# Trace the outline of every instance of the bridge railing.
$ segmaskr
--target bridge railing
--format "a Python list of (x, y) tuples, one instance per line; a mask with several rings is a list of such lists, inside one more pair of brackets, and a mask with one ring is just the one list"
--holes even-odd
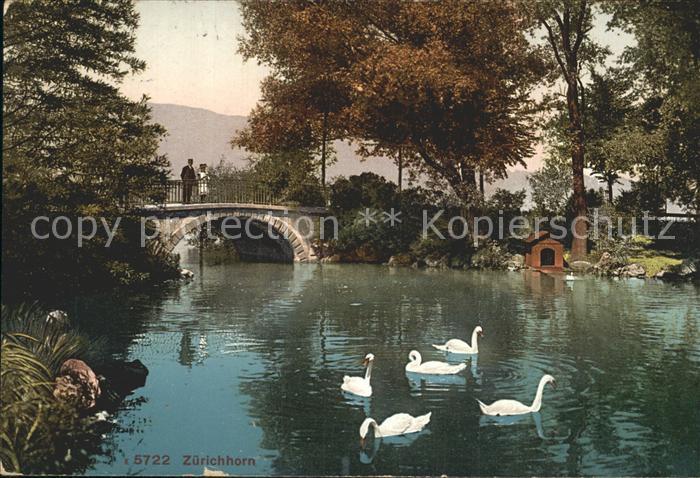
[[(257, 182), (237, 179), (211, 179), (204, 181), (194, 181), (170, 180), (164, 185), (157, 185), (142, 193), (141, 197), (133, 197), (131, 202), (141, 206), (154, 203), (159, 205), (193, 203), (239, 203), (269, 205), (277, 205), (292, 204), (297, 202), (274, 192), (268, 187)], [(321, 199), (321, 204), (298, 204), (301, 205), (321, 205), (325, 202)], [(310, 185), (310, 189), (318, 185)]]
[[(204, 181), (194, 181), (190, 182), (179, 180), (170, 180), (165, 188), (165, 204), (190, 202), (193, 203), (231, 203), (268, 204), (277, 204), (281, 200), (268, 187), (254, 182), (243, 180), (228, 180), (211, 179)], [(189, 188), (189, 201), (186, 196)]]

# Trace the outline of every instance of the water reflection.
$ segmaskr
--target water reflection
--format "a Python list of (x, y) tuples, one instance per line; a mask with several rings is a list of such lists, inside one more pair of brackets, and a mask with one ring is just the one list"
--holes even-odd
[(419, 394), (426, 387), (441, 390), (447, 388), (440, 385), (459, 385), (466, 386), (468, 380), (462, 375), (457, 374), (447, 375), (435, 375), (410, 372), (406, 372), (406, 376), (412, 389), (412, 392)]
[[(698, 288), (688, 285), (673, 286), (650, 281), (640, 284), (583, 277), (570, 289), (561, 278), (532, 274), (447, 271), (433, 272), (365, 266), (249, 264), (206, 266), (203, 277), (194, 263), (195, 281), (166, 291), (159, 297), (120, 298), (120, 304), (85, 301), (75, 307), (87, 319), (98, 312), (113, 318), (101, 333), (128, 352), (126, 358), (143, 360), (151, 371), (147, 385), (136, 394), (145, 401), (126, 407), (117, 416), (121, 429), (109, 437), (113, 457), (101, 457), (93, 473), (202, 473), (174, 462), (170, 467), (139, 469), (124, 465), (124, 459), (142, 450), (168, 450), (174, 457), (187, 453), (234, 454), (255, 458), (255, 467), (223, 467), (228, 474), (261, 474), (647, 475), (700, 474), (696, 444), (700, 436), (700, 349)], [(409, 350), (462, 335), (480, 322), (486, 331), (479, 354), (453, 360), (470, 363), (468, 369), (455, 376), (409, 376), (403, 371)], [(357, 428), (366, 416), (388, 416), (399, 411), (416, 415), (434, 411), (429, 433), (416, 435), (414, 447), (381, 442), (379, 451), (359, 449)], [(513, 397), (531, 400), (542, 373), (552, 373), (560, 384), (557, 390), (546, 390), (541, 412), (511, 426), (482, 419), (475, 398)], [(343, 378), (369, 350), (377, 356), (370, 399), (344, 396), (338, 388)]]
[(412, 445), (421, 437), (425, 437), (431, 434), (430, 430), (425, 429), (419, 432), (403, 435), (388, 437), (373, 438), (369, 440), (365, 446), (360, 448), (359, 457), (359, 461), (363, 464), (368, 465), (372, 463), (382, 447), (394, 447), (392, 448), (408, 447)]
[(564, 441), (570, 436), (570, 432), (563, 436), (560, 436), (555, 433), (548, 437), (545, 433), (542, 421), (542, 417), (539, 412), (535, 412), (521, 415), (505, 416), (496, 416), (482, 415), (479, 419), (479, 424), (481, 427), (492, 426), (496, 426), (529, 425), (534, 422), (537, 435), (541, 440), (553, 440)]
[(342, 394), (345, 402), (350, 406), (358, 407), (362, 409), (367, 417), (370, 415), (370, 401), (371, 401), (369, 397), (363, 397), (343, 391)]

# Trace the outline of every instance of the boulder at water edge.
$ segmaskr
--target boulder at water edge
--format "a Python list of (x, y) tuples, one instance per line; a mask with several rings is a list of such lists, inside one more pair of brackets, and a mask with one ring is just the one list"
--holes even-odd
[(322, 263), (337, 263), (341, 262), (341, 256), (338, 254), (333, 254), (328, 256), (324, 256), (321, 260)]
[(101, 392), (97, 376), (87, 364), (81, 360), (75, 359), (68, 359), (62, 365), (59, 372), (59, 376), (57, 377), (53, 394), (57, 399), (72, 403), (82, 409), (88, 409), (95, 406), (96, 399), (100, 396)]
[(636, 263), (632, 263), (623, 267), (619, 271), (619, 275), (622, 277), (635, 277), (642, 278), (646, 276), (646, 272), (645, 268), (641, 265)]
[(134, 390), (145, 385), (149, 371), (141, 361), (137, 359), (131, 362), (114, 362), (108, 363), (99, 368), (100, 382), (103, 393), (99, 405), (103, 409), (110, 409), (115, 407), (128, 395)]
[(389, 258), (388, 265), (393, 267), (396, 266), (410, 266), (412, 263), (412, 258), (410, 254), (402, 253), (398, 253), (400, 254), (393, 255)]
[(145, 385), (149, 371), (139, 359), (129, 362), (115, 362), (109, 363), (100, 368), (100, 374), (107, 378), (111, 388), (118, 393), (125, 395), (132, 391)]
[(680, 264), (667, 266), (655, 275), (656, 278), (667, 280), (690, 280), (698, 276), (698, 270), (696, 264), (691, 260), (686, 259)]
[(517, 271), (523, 269), (525, 266), (525, 259), (524, 255), (520, 254), (513, 254), (510, 258), (506, 263), (507, 269), (511, 271)]

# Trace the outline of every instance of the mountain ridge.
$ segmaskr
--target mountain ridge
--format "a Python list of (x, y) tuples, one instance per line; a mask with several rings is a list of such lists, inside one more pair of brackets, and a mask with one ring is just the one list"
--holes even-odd
[[(159, 153), (167, 155), (171, 163), (171, 173), (173, 177), (179, 177), (179, 172), (191, 156), (196, 164), (205, 163), (211, 166), (218, 164), (222, 160), (240, 167), (247, 166), (250, 153), (240, 148), (232, 148), (230, 142), (236, 132), (245, 127), (247, 120), (246, 116), (220, 114), (203, 108), (181, 105), (157, 103), (149, 103), (152, 110), (152, 120), (163, 125), (169, 132), (159, 145)], [(341, 141), (333, 141), (333, 147), (336, 152), (337, 162), (328, 167), (328, 179), (340, 176), (348, 176), (365, 172), (374, 172), (393, 182), (397, 182), (398, 171), (396, 166), (389, 158), (369, 158), (362, 160), (357, 156), (352, 145)], [(508, 172), (508, 177), (485, 185), (485, 191), (488, 196), (499, 187), (513, 192), (524, 189), (528, 192), (528, 203), (531, 189), (527, 179), (532, 172), (520, 170), (513, 170)], [(585, 180), (586, 187), (600, 188), (604, 185), (593, 177), (586, 175)], [(629, 188), (629, 180), (623, 180), (623, 184), (616, 186), (616, 191)]]

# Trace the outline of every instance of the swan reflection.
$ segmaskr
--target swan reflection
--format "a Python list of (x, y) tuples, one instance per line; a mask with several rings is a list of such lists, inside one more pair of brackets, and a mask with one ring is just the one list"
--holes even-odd
[(345, 402), (351, 406), (360, 407), (364, 410), (366, 416), (369, 416), (370, 410), (370, 397), (363, 397), (347, 392), (343, 391), (341, 392)]
[(437, 375), (423, 374), (411, 372), (406, 372), (406, 376), (408, 380), (412, 392), (419, 393), (425, 388), (435, 388), (436, 385), (455, 385), (459, 386), (462, 385), (466, 386), (468, 380), (462, 375)]
[(528, 413), (528, 414), (504, 416), (498, 416), (480, 415), (479, 424), (481, 427), (488, 426), (507, 426), (519, 424), (525, 424), (531, 419), (534, 423), (536, 428), (536, 432), (539, 438), (543, 440), (554, 440), (552, 439), (563, 440), (569, 437), (568, 435), (563, 437), (557, 436), (549, 436), (545, 434), (543, 426), (541, 414), (538, 412)]
[(411, 434), (379, 438), (375, 437), (370, 440), (372, 443), (367, 442), (364, 447), (361, 447), (359, 455), (360, 462), (364, 464), (371, 464), (382, 446), (383, 445), (399, 448), (411, 446), (419, 437), (431, 435), (431, 431), (429, 429), (425, 429), (420, 432)]

